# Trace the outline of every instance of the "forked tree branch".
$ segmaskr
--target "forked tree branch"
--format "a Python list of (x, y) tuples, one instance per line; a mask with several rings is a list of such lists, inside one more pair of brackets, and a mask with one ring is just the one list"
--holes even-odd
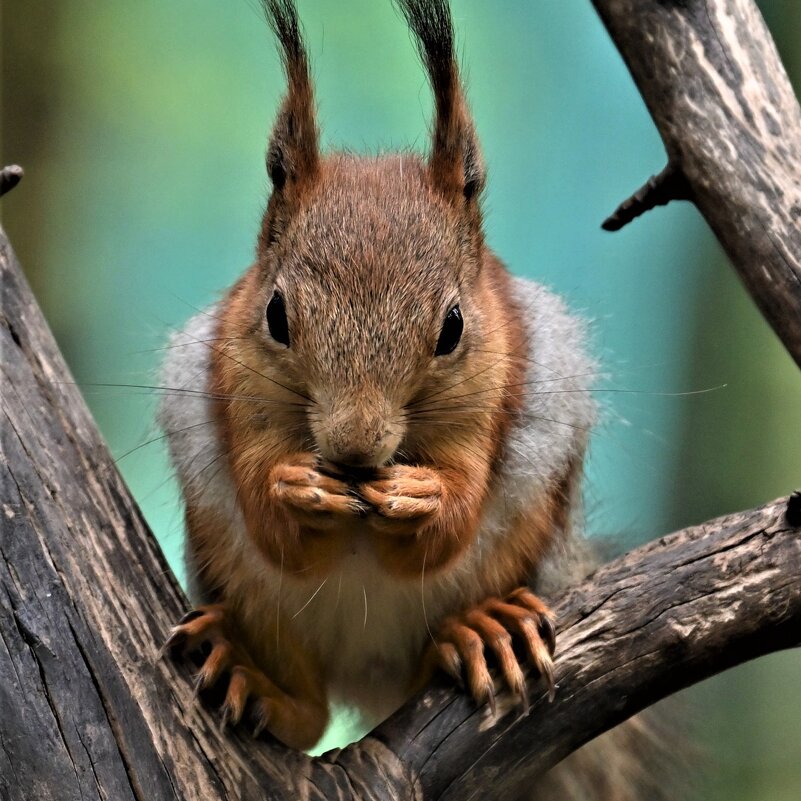
[(801, 110), (763, 18), (752, 0), (591, 0), (627, 64), (665, 143), (669, 166), (617, 210), (603, 225), (614, 231), (644, 211), (672, 199), (692, 199), (714, 231), (753, 298), (798, 365), (801, 366)]
[(433, 799), (504, 798), (584, 742), (669, 693), (745, 659), (800, 643), (801, 629), (801, 532), (787, 522), (787, 500), (689, 529), (635, 551), (605, 567), (555, 605), (560, 627), (556, 702), (548, 704), (543, 688), (532, 680), (532, 708), (526, 718), (500, 695), (497, 720), (452, 687), (431, 688), (358, 744), (317, 761), (276, 744), (219, 732), (214, 718), (195, 704), (189, 672), (158, 658), (158, 649), (172, 623), (185, 611), (186, 601), (118, 474), (12, 256), (6, 238), (1, 237), (0, 254), (3, 397), (0, 569), (0, 787), (3, 799), (134, 799), (141, 801), (176, 799)]
[[(4, 236), (0, 236), (2, 411), (2, 473), (0, 477), (0, 795), (5, 799), (159, 801), (170, 799), (434, 799), (507, 798), (587, 740), (675, 690), (762, 653), (801, 644), (801, 504), (795, 496), (665, 537), (606, 566), (555, 604), (559, 621), (556, 702), (548, 705), (541, 687), (531, 682), (532, 707), (527, 717), (501, 702), (496, 720), (451, 687), (433, 687), (356, 745), (315, 760), (271, 742), (218, 731), (214, 718), (195, 703), (188, 673), (157, 657), (167, 630), (186, 608), (186, 601), (115, 468), (17, 266)], [(750, 0), (593, 0), (633, 72), (667, 144), (671, 181), (689, 190), (792, 355), (801, 363), (800, 115), (769, 36)], [(620, 214), (618, 223), (666, 197), (671, 183), (658, 180)]]

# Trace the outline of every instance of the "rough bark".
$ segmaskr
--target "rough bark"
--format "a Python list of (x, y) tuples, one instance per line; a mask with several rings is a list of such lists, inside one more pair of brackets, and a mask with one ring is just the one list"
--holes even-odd
[[(584, 742), (666, 695), (732, 665), (773, 650), (801, 644), (801, 503), (785, 499), (666, 537), (604, 567), (555, 604), (559, 621), (556, 702), (550, 704), (533, 678), (531, 711), (525, 718), (501, 699), (497, 720), (451, 687), (433, 687), (356, 745), (314, 760), (270, 742), (218, 731), (214, 717), (195, 703), (188, 671), (158, 658), (158, 646), (187, 603), (118, 474), (3, 238), (0, 234), (2, 411), (0, 594), (0, 795), (4, 799), (136, 799), (432, 799), (507, 798)], [(592, 0), (630, 67), (665, 141), (670, 166), (618, 214), (609, 227), (617, 227), (655, 203), (689, 195), (709, 221), (756, 300), (800, 365), (801, 352), (801, 114), (769, 36), (750, 0)]]
[(189, 671), (159, 658), (159, 647), (171, 625), (187, 607), (183, 595), (118, 474), (14, 260), (5, 237), (0, 237), (0, 258), (3, 397), (0, 568), (0, 796), (5, 799), (110, 799), (152, 801), (172, 799), (431, 799), (504, 798), (595, 735), (673, 691), (738, 662), (801, 641), (801, 533), (786, 520), (787, 499), (662, 539), (607, 566), (556, 604), (559, 622), (558, 696), (548, 705), (543, 689), (532, 679), (533, 708), (525, 718), (501, 695), (497, 720), (450, 686), (433, 687), (358, 744), (316, 761), (272, 742), (219, 731), (214, 718), (194, 702)]
[(264, 788), (289, 786), (308, 764), (304, 757), (279, 750), (258, 749), (236, 736), (221, 736), (212, 717), (195, 708), (186, 672), (157, 657), (167, 627), (185, 611), (186, 601), (118, 473), (12, 255), (6, 237), (0, 231), (2, 426), (0, 588), (0, 799), (102, 799), (152, 801), (168, 799), (253, 798), (264, 798)]
[(717, 236), (754, 299), (799, 366), (801, 362), (801, 109), (762, 17), (752, 0), (591, 0), (627, 64), (665, 143), (669, 162), (667, 187), (657, 178), (646, 195), (625, 203), (603, 226), (613, 231), (654, 205), (664, 203), (668, 196), (693, 200)]
[(549, 705), (542, 688), (535, 685), (536, 700), (527, 718), (512, 714), (491, 727), (486, 714), (444, 690), (429, 693), (373, 733), (406, 763), (426, 792), (425, 799), (510, 798), (582, 744), (663, 697), (735, 664), (771, 651), (801, 644), (801, 532), (786, 521), (786, 498), (760, 508), (723, 517), (655, 541), (603, 567), (554, 605), (558, 620), (557, 699)]

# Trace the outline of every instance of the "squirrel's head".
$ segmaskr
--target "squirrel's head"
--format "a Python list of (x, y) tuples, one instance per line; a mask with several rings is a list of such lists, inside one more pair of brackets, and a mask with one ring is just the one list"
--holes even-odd
[(417, 42), (436, 100), (430, 157), (402, 154), (373, 157), (320, 153), (311, 78), (294, 5), (288, 0), (264, 0), (268, 18), (282, 48), (288, 86), (268, 147), (267, 166), (273, 189), (263, 222), (248, 303), (254, 310), (247, 330), (254, 343), (247, 360), (251, 369), (313, 401), (308, 418), (310, 434), (323, 457), (347, 465), (379, 466), (391, 459), (400, 446), (415, 449), (415, 422), (427, 418), (430, 432), (436, 415), (409, 412), (434, 408), (456, 386), (469, 393), (474, 376), (493, 367), (491, 328), (498, 328), (491, 276), (487, 276), (479, 201), (485, 175), (474, 127), (466, 105), (454, 55), (452, 23), (446, 0), (397, 0)]

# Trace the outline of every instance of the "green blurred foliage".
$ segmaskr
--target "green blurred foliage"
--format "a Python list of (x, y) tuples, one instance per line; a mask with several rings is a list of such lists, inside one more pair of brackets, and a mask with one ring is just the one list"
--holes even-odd
[[(486, 200), (488, 240), (512, 270), (553, 285), (592, 320), (596, 350), (608, 378), (597, 384), (605, 418), (594, 439), (586, 482), (589, 532), (614, 536), (622, 548), (722, 512), (766, 501), (801, 484), (801, 377), (753, 307), (694, 208), (679, 203), (649, 215), (614, 237), (599, 231), (600, 220), (663, 163), (664, 151), (638, 93), (588, 2), (452, 0), (469, 95), (491, 174)], [(259, 219), (269, 192), (262, 159), (269, 127), (284, 86), (280, 66), (255, 0), (138, 0), (64, 0), (58, 3), (2, 1), (2, 161), (24, 163), (26, 180), (3, 205), (3, 219), (59, 342), (128, 482), (180, 576), (181, 508), (153, 419), (157, 393), (133, 388), (108, 389), (95, 384), (156, 384), (160, 351), (169, 330), (217, 297), (250, 262)], [(389, 0), (298, 0), (313, 61), (325, 145), (367, 151), (426, 145), (431, 100), (413, 46)], [(801, 797), (801, 709), (798, 653), (758, 661), (688, 691), (710, 767), (697, 798), (790, 800)], [(792, 76), (801, 81), (801, 31), (796, 0), (766, 0), (762, 4)], [(725, 390), (674, 396), (726, 384)]]

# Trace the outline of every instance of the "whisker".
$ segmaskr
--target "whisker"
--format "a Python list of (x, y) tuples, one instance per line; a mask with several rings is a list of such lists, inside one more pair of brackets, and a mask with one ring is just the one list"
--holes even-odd
[[(310, 403), (314, 403), (313, 399), (306, 395), (264, 374), (247, 364), (237, 359), (223, 349), (208, 345), (209, 349), (229, 359), (240, 366), (258, 376), (268, 381), (305, 400)], [(202, 344), (202, 340), (190, 337), (198, 344)]]
[(276, 624), (276, 650), (278, 650), (280, 638), (280, 617), (281, 595), (284, 566), (284, 548), (282, 544), (280, 552), (281, 556), (280, 561), (279, 578), (277, 592)]
[(426, 546), (421, 571), (421, 599), (424, 621), (427, 633), (432, 642), (436, 645), (436, 641), (431, 630), (428, 620), (425, 599), (425, 589), (424, 585), (425, 573), (425, 567), (427, 559), (428, 546)]
[[(705, 394), (727, 388), (727, 383), (715, 386), (695, 390), (672, 392), (653, 391), (610, 387), (571, 388), (518, 393), (508, 393), (498, 396), (500, 398), (505, 397), (518, 398), (566, 394), (604, 393), (645, 395), (651, 397), (685, 397)], [(442, 400), (458, 400), (462, 398), (494, 392), (503, 392), (508, 388), (525, 387), (539, 382), (523, 382), (518, 384), (504, 385), (448, 398)], [(460, 408), (460, 404), (450, 405), (442, 405), (439, 400), (434, 404), (428, 405), (418, 410), (412, 410), (412, 415), (420, 411), (440, 411)], [(477, 409), (483, 408), (489, 410), (495, 408), (489, 405), (485, 407), (473, 407)]]
[(408, 404), (407, 407), (413, 407), (425, 402), (447, 391), (474, 379), (495, 368), (496, 364), (491, 364), (476, 373), (475, 373), (461, 380), (438, 391), (430, 394)]
[(342, 583), (343, 575), (340, 570), (338, 581), (338, 586), (334, 610), (335, 612), (338, 608), (341, 596)]
[[(153, 348), (131, 351), (129, 355), (138, 355), (159, 352), (183, 347), (187, 347), (196, 344), (206, 344), (211, 342), (224, 341), (243, 341), (247, 339), (246, 337), (216, 337), (207, 339), (197, 339), (187, 342), (174, 343)], [(181, 330), (175, 333), (183, 333)]]
[[(227, 322), (225, 318), (212, 314), (208, 311), (208, 307), (204, 309), (198, 307), (181, 297), (173, 293), (169, 293), (175, 298), (196, 312), (212, 319), (222, 322)], [(243, 330), (245, 327), (243, 324)]]
[(310, 604), (326, 583), (328, 579), (328, 576), (326, 576), (318, 587), (306, 602), (291, 618), (294, 619)]
[[(492, 334), (505, 328), (514, 322), (515, 318), (510, 316), (505, 322), (484, 333), (484, 338), (488, 338)], [(520, 316), (523, 319), (527, 319), (528, 314), (538, 301), (540, 298), (536, 298), (527, 304)], [(522, 345), (526, 345), (525, 341)]]
[[(185, 485), (191, 485), (211, 466), (221, 459), (227, 458), (233, 450), (231, 447), (230, 449), (220, 452), (202, 468), (194, 473), (185, 483)], [(204, 491), (219, 471), (219, 469), (207, 482), (204, 488)], [(224, 461), (220, 468), (221, 470), (227, 465)]]
[[(466, 382), (474, 379), (494, 368), (496, 364), (491, 364), (478, 372), (436, 392), (415, 401), (414, 404), (424, 402)], [(509, 325), (513, 321), (512, 317), (505, 322), (484, 333), (485, 338)], [(544, 369), (550, 370), (559, 376), (558, 372), (549, 366), (532, 361), (531, 361)], [(524, 338), (518, 348), (527, 347), (528, 343)], [(526, 307), (524, 314), (536, 303), (536, 299)]]
[(177, 429), (170, 430), (159, 436), (155, 437), (132, 448), (113, 460), (115, 465), (138, 450), (149, 445), (179, 433), (196, 428), (217, 422), (214, 419), (197, 423)]
[(294, 406), (306, 409), (308, 404), (291, 401), (278, 400), (254, 396), (232, 395), (178, 387), (168, 387), (153, 385), (99, 382), (56, 381), (52, 383), (71, 385), (81, 388), (104, 388), (141, 389), (155, 392), (162, 396), (176, 396), (187, 395), (215, 400), (234, 400), (284, 406)]
[[(508, 413), (517, 416), (521, 416), (531, 420), (538, 420), (566, 426), (577, 430), (588, 431), (591, 429), (579, 425), (533, 413), (519, 413), (512, 411)], [(458, 421), (452, 421), (445, 419), (441, 420), (431, 419), (425, 416), (428, 412), (415, 417), (415, 422), (423, 422), (427, 425), (446, 425), (459, 426)], [(457, 414), (462, 413), (471, 414), (475, 414), (475, 407), (469, 407), (465, 409), (456, 408), (447, 410), (449, 414)], [(481, 411), (488, 411), (490, 407), (477, 407)], [(473, 428), (468, 424), (462, 424), (462, 428)], [(498, 413), (507, 413), (500, 409)]]
[(513, 351), (507, 352), (475, 348), (474, 352), (482, 353), (521, 360), (550, 371), (554, 373), (556, 377), (546, 380), (559, 380), (566, 377), (558, 372), (550, 366), (531, 357), (517, 353)]
[[(565, 381), (585, 377), (602, 377), (603, 373), (596, 371), (591, 372), (576, 374), (568, 376), (561, 376), (544, 379), (539, 379), (523, 382), (505, 384), (501, 384), (487, 389), (479, 390), (469, 393), (463, 393), (458, 395), (446, 396), (434, 402), (437, 403), (448, 400), (461, 398), (492, 391), (498, 389), (533, 385), (538, 384), (545, 384), (560, 381)], [(411, 408), (418, 407), (426, 398), (407, 404), (405, 408)], [(433, 394), (427, 397), (430, 398), (435, 396)]]
[[(457, 395), (447, 396), (433, 403), (437, 404), (449, 400), (458, 400), (467, 397), (513, 388), (517, 388), (548, 383), (555, 381), (566, 380), (562, 377), (555, 379), (538, 379), (529, 381), (501, 384), (484, 389)], [(426, 408), (433, 404), (426, 404), (419, 408)], [(420, 406), (416, 403), (414, 404), (409, 404), (409, 406)], [(583, 390), (573, 390), (576, 391), (585, 391)], [(575, 376), (579, 378), (584, 376)]]

